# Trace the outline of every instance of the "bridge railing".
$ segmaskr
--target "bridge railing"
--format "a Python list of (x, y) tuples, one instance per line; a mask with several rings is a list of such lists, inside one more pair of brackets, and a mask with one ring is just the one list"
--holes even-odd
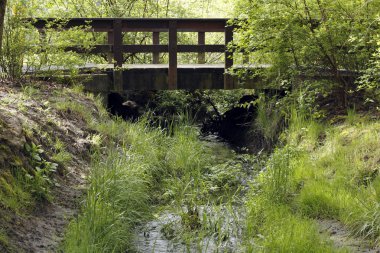
[[(225, 70), (233, 66), (233, 54), (227, 50), (227, 46), (233, 39), (233, 26), (228, 26), (227, 19), (172, 19), (134, 18), (73, 18), (61, 20), (49, 18), (47, 19), (30, 19), (29, 21), (38, 29), (42, 32), (48, 27), (51, 29), (68, 29), (80, 26), (89, 27), (92, 32), (106, 32), (108, 44), (104, 45), (94, 45), (91, 50), (91, 53), (107, 53), (110, 61), (114, 62), (115, 67), (121, 67), (124, 61), (123, 57), (123, 53), (153, 53), (153, 64), (159, 64), (159, 53), (169, 53), (168, 81), (169, 89), (176, 89), (177, 85), (177, 81), (178, 53), (198, 53), (198, 63), (201, 64), (205, 63), (205, 52), (219, 52), (225, 54)], [(123, 33), (128, 32), (151, 32), (153, 45), (127, 45), (123, 43)], [(178, 32), (198, 32), (198, 45), (178, 45)], [(225, 37), (224, 44), (214, 45), (209, 45), (205, 44), (205, 32), (219, 32), (224, 33)], [(232, 77), (225, 72), (224, 83), (225, 90), (233, 88)], [(169, 37), (168, 44), (164, 45), (160, 44), (160, 33), (168, 31)], [(70, 50), (77, 51), (81, 49), (72, 47)]]

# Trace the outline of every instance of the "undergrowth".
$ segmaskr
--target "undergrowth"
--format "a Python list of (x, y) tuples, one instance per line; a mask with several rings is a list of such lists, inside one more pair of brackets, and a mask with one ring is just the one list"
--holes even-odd
[[(154, 205), (168, 203), (172, 200), (177, 201), (184, 200), (183, 196), (197, 193), (198, 176), (200, 165), (205, 163), (205, 157), (196, 146), (198, 139), (190, 137), (193, 131), (190, 127), (172, 127), (170, 135), (158, 128), (150, 128), (144, 119), (137, 123), (131, 123), (118, 119), (114, 120), (106, 120), (97, 125), (96, 128), (102, 136), (103, 142), (107, 143), (107, 147), (96, 150), (93, 155), (93, 164), (89, 180), (90, 186), (80, 215), (77, 220), (71, 223), (67, 233), (64, 248), (68, 252), (121, 252), (126, 249), (132, 250), (133, 233), (135, 225), (152, 216), (155, 210)], [(181, 201), (177, 205), (182, 205)]]
[(247, 207), (248, 211), (246, 240), (245, 244), (248, 252), (329, 252), (344, 251), (348, 249), (338, 249), (324, 236), (319, 233), (316, 220), (321, 219), (332, 219), (340, 221), (351, 231), (352, 235), (367, 239), (373, 244), (377, 244), (380, 237), (380, 210), (379, 206), (380, 194), (379, 158), (380, 154), (380, 123), (350, 111), (344, 122), (334, 126), (319, 122), (309, 118), (298, 110), (292, 109), (289, 114), (289, 127), (281, 137), (285, 143), (283, 147), (277, 148), (268, 160), (265, 168), (253, 182)]
[[(180, 218), (180, 224), (170, 224), (166, 226), (167, 235), (188, 245), (195, 246), (201, 250), (203, 242), (212, 238), (221, 244), (238, 229), (232, 224), (232, 220), (239, 218), (232, 206), (241, 202), (242, 192), (247, 188), (241, 186), (241, 180), (246, 177), (241, 168), (243, 163), (252, 163), (252, 158), (242, 157), (240, 162), (232, 162), (227, 159), (216, 160), (212, 149), (207, 147), (199, 140), (198, 131), (191, 123), (190, 117), (183, 113), (170, 123), (167, 129), (152, 127), (147, 116), (134, 123), (127, 122), (119, 118), (102, 117), (98, 121), (88, 120), (90, 126), (99, 133), (100, 144), (93, 152), (91, 173), (88, 179), (89, 189), (78, 218), (72, 221), (67, 231), (65, 241), (62, 247), (65, 252), (121, 252), (134, 250), (134, 231), (136, 226), (158, 215), (165, 210)], [(75, 107), (79, 114), (87, 113), (79, 107)], [(62, 110), (67, 110), (66, 106), (60, 106)]]

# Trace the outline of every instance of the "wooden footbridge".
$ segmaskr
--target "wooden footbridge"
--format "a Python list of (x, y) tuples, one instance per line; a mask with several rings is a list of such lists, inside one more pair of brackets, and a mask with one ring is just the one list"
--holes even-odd
[[(228, 74), (227, 70), (234, 66), (233, 54), (227, 49), (227, 45), (233, 41), (234, 26), (228, 25), (228, 19), (172, 19), (166, 18), (162, 19), (142, 18), (71, 18), (61, 22), (56, 19), (29, 19), (42, 35), (46, 29), (67, 29), (84, 26), (90, 32), (107, 33), (107, 44), (95, 45), (90, 49), (90, 53), (97, 54), (107, 54), (109, 63), (104, 73), (95, 75), (87, 86), (93, 86), (93, 91), (105, 92), (110, 90), (121, 92), (125, 90), (191, 89), (232, 89), (242, 86), (237, 79)], [(123, 34), (130, 32), (151, 32), (153, 45), (128, 45), (123, 43)], [(153, 55), (152, 62), (148, 64), (126, 65), (124, 59), (125, 53), (149, 53)], [(178, 32), (196, 32), (198, 36), (198, 45), (182, 45), (178, 43)], [(178, 65), (178, 53), (198, 53), (198, 64), (186, 65)], [(216, 45), (206, 45), (205, 35), (210, 32), (224, 33), (224, 43)], [(224, 53), (224, 64), (205, 64), (205, 52)], [(168, 64), (160, 64), (160, 53), (168, 53)], [(161, 44), (161, 33), (168, 33), (168, 44)], [(70, 47), (66, 50), (84, 52), (80, 47)], [(252, 82), (247, 82), (242, 85), (248, 87), (252, 86)]]

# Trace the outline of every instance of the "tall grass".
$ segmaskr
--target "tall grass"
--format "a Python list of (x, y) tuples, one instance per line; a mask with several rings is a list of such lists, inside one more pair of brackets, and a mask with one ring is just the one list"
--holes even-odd
[(320, 235), (316, 223), (294, 213), (289, 206), (281, 204), (277, 205), (272, 203), (264, 198), (254, 198), (248, 203), (249, 211), (247, 229), (247, 234), (246, 251), (249, 252), (310, 252), (336, 252), (331, 243), (325, 237)]
[(77, 219), (70, 224), (63, 247), (65, 252), (123, 252), (127, 250), (133, 250), (133, 235), (134, 227), (154, 214), (156, 205), (170, 204), (179, 213), (197, 206), (202, 191), (201, 170), (208, 164), (206, 155), (198, 138), (197, 130), (186, 122), (188, 120), (172, 123), (169, 131), (150, 127), (147, 120), (143, 118), (138, 123), (131, 123), (119, 119), (105, 120), (96, 125), (96, 129), (102, 137), (103, 143), (107, 145), (106, 148), (101, 148), (94, 153), (92, 160), (92, 168), (89, 180), (89, 188), (80, 214)]
[(3, 229), (1, 227), (0, 229), (0, 249), (7, 248), (9, 247), (9, 239), (7, 235)]
[(90, 184), (85, 201), (80, 214), (76, 220), (70, 224), (64, 246), (65, 252), (120, 252), (130, 249), (131, 245), (133, 226), (137, 223), (145, 218), (149, 215), (149, 184), (150, 180), (146, 164), (140, 162), (139, 157), (129, 153), (127, 148), (110, 148), (103, 154), (98, 151), (93, 156), (92, 171), (89, 179)]
[(151, 215), (153, 210), (151, 206), (156, 195), (152, 190), (162, 167), (164, 155), (163, 151), (164, 147), (163, 142), (164, 135), (162, 131), (155, 129), (150, 129), (144, 121), (134, 124), (117, 119), (113, 120), (109, 119), (103, 121), (96, 125), (106, 147), (98, 149), (93, 155), (91, 173), (89, 177), (89, 188), (80, 214), (77, 220), (71, 223), (67, 233), (64, 248), (65, 252), (121, 252), (132, 249), (133, 227)]
[(314, 219), (335, 219), (346, 225), (351, 231), (353, 236), (362, 236), (374, 244), (379, 243), (380, 233), (380, 210), (379, 206), (380, 180), (379, 172), (380, 142), (380, 123), (376, 121), (371, 121), (349, 110), (346, 121), (339, 125), (327, 126), (307, 117), (294, 108), (290, 111), (289, 126), (286, 132), (286, 145), (277, 149), (268, 161), (265, 170), (254, 182), (247, 206), (248, 210), (246, 246), (252, 251), (275, 252), (324, 252), (344, 250), (334, 248), (319, 232)]
[(265, 139), (266, 144), (270, 149), (274, 145), (279, 134), (284, 129), (283, 122), (283, 118), (284, 116), (280, 109), (276, 105), (276, 99), (271, 99), (266, 97), (262, 94), (258, 100), (257, 107), (257, 114), (253, 124), (253, 129), (258, 130)]

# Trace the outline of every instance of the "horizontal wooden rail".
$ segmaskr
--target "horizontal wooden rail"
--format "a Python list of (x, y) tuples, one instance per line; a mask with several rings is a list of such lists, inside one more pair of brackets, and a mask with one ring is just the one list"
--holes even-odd
[(211, 19), (195, 19), (191, 18), (187, 19), (178, 19), (164, 18), (160, 19), (150, 18), (73, 18), (67, 19), (45, 18), (46, 19), (38, 18), (30, 18), (25, 20), (30, 23), (35, 27), (39, 29), (68, 29), (80, 26), (92, 28), (96, 32), (105, 32), (113, 30), (113, 24), (115, 20), (122, 22), (122, 32), (129, 32), (133, 31), (138, 32), (145, 32), (143, 31), (151, 32), (155, 31), (160, 32), (166, 32), (169, 28), (169, 24), (172, 20), (177, 22), (177, 32), (224, 32), (225, 27), (228, 19), (219, 18)]
[[(226, 49), (225, 45), (177, 45), (177, 53), (195, 53), (216, 52), (223, 53)], [(169, 53), (168, 45), (123, 45), (121, 50), (125, 53)], [(89, 53), (93, 54), (106, 53), (113, 53), (113, 45), (94, 45), (89, 48), (84, 48), (81, 46), (73, 46), (65, 47), (65, 51), (71, 51), (79, 53)]]
[[(198, 53), (198, 63), (205, 63), (205, 52), (214, 52), (225, 53), (225, 70), (229, 69), (233, 64), (233, 54), (227, 50), (227, 46), (233, 39), (233, 26), (228, 26), (228, 19), (178, 19), (164, 18), (160, 19), (144, 18), (81, 18), (59, 19), (50, 18), (44, 19), (38, 19), (32, 18), (26, 20), (39, 30), (41, 34), (47, 29), (60, 30), (64, 30), (76, 27), (83, 27), (84, 31), (103, 32), (107, 32), (107, 45), (94, 45), (89, 49), (85, 49), (80, 46), (73, 46), (65, 48), (65, 50), (81, 53), (87, 52), (96, 54), (103, 53), (107, 54), (109, 61), (114, 63), (116, 67), (122, 67), (124, 60), (123, 53), (153, 53), (153, 64), (159, 64), (159, 53), (169, 53), (169, 58), (168, 81), (169, 89), (176, 89), (177, 85), (177, 53)], [(127, 45), (123, 44), (123, 32), (152, 32), (153, 45)], [(198, 45), (178, 45), (178, 32), (198, 32)], [(225, 35), (225, 43), (220, 45), (209, 45), (205, 44), (205, 32), (223, 32)], [(160, 32), (167, 32), (169, 35), (169, 40), (167, 45), (160, 44)], [(224, 83), (226, 89), (233, 88), (232, 79), (226, 72)]]

